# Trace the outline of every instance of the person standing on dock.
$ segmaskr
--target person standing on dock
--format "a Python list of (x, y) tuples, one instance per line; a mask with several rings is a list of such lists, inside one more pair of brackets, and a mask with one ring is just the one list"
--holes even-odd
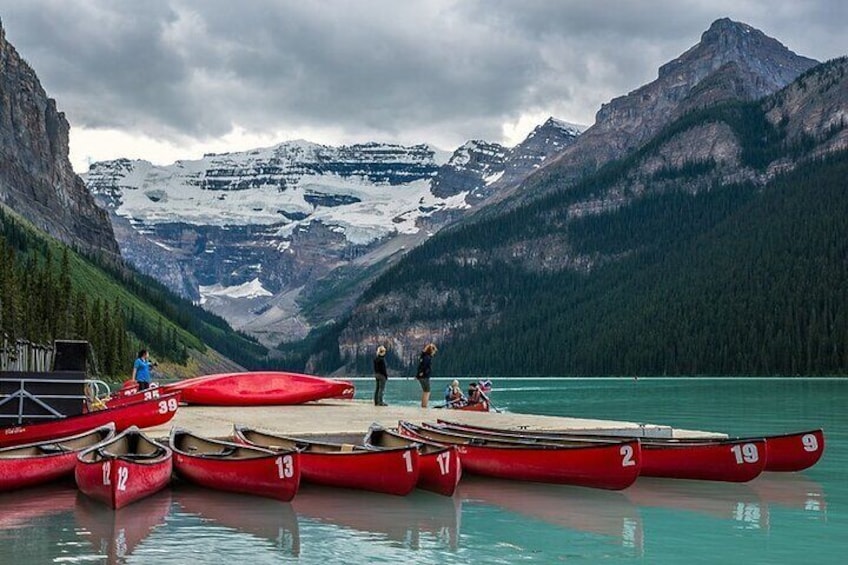
[(436, 354), (437, 350), (435, 344), (429, 343), (424, 348), (419, 357), (419, 363), (416, 375), (422, 389), (421, 408), (427, 408), (431, 389), (430, 381), (432, 357)]
[(151, 384), (151, 377), (150, 368), (158, 364), (154, 362), (149, 361), (149, 355), (147, 349), (143, 349), (139, 351), (137, 359), (135, 360), (132, 374), (132, 378), (137, 382), (139, 392), (149, 388)]
[(383, 398), (388, 377), (385, 358), (386, 352), (386, 348), (381, 345), (377, 349), (373, 364), (376, 381), (376, 385), (374, 397), (374, 402), (375, 406), (387, 406)]

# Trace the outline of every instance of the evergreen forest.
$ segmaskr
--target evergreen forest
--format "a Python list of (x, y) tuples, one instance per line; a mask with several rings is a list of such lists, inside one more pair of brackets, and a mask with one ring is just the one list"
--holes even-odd
[(268, 351), (252, 338), (232, 330), (224, 320), (176, 296), (159, 283), (110, 258), (84, 255), (40, 232), (8, 209), (0, 206), (0, 334), (10, 341), (19, 339), (48, 344), (57, 339), (77, 339), (89, 341), (96, 356), (96, 364), (92, 369), (105, 378), (129, 374), (137, 349), (148, 348), (156, 359), (186, 364), (190, 350), (204, 351), (207, 344), (236, 362), (248, 367), (263, 366)]

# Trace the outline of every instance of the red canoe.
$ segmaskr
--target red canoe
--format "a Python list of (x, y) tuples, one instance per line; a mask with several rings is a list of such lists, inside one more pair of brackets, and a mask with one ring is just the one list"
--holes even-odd
[(159, 491), (170, 483), (172, 471), (172, 453), (170, 448), (157, 444), (133, 426), (108, 441), (88, 450), (79, 453), (75, 469), (75, 477), (78, 487), (84, 494), (109, 506), (114, 509), (119, 509)]
[(8, 490), (45, 483), (73, 473), (76, 459), (78, 453), (113, 437), (115, 432), (114, 425), (110, 423), (90, 431), (67, 437), (20, 446), (0, 449), (0, 491)]
[(413, 445), (417, 445), (419, 452), (419, 462), (420, 472), (417, 487), (447, 496), (453, 496), (462, 475), (462, 468), (457, 447), (437, 444), (426, 440), (409, 438), (375, 424), (370, 427), (364, 441), (366, 445), (384, 449)]
[(190, 404), (229, 406), (281, 405), (294, 405), (316, 400), (331, 398), (353, 398), (355, 387), (351, 382), (287, 372), (244, 372), (201, 376), (158, 387), (166, 392), (181, 391), (183, 401)]
[(460, 405), (456, 406), (446, 405), (445, 409), (467, 411), (486, 412), (490, 412), (490, 403), (486, 400), (477, 403)]
[(514, 440), (500, 440), (488, 439), (444, 431), (438, 431), (404, 422), (399, 422), (399, 432), (408, 437), (421, 438), (438, 443), (457, 445), (463, 470), (471, 473), (507, 479), (563, 484), (617, 490), (624, 489), (633, 483), (638, 477), (642, 459), (639, 440), (626, 440), (619, 442), (600, 443), (576, 442), (555, 444), (538, 442), (531, 443)]
[[(755, 478), (764, 470), (766, 463), (766, 442), (762, 439), (711, 439), (681, 440), (640, 438), (642, 450), (642, 463), (640, 475), (667, 478), (737, 482), (746, 482)], [(497, 439), (517, 439), (550, 443), (578, 441), (599, 442), (622, 441), (611, 436), (583, 435), (568, 431), (538, 431), (502, 429), (440, 421), (439, 429)]]
[(178, 476), (201, 486), (221, 490), (274, 498), (289, 502), (295, 495), (299, 487), (301, 475), (300, 457), (297, 451), (279, 452), (220, 440), (203, 438), (179, 429), (173, 429), (170, 435), (169, 444), (173, 452), (174, 468)]
[(806, 469), (816, 464), (824, 454), (825, 440), (822, 428), (811, 431), (766, 437), (766, 471), (794, 472)]
[(179, 394), (175, 393), (148, 400), (143, 400), (114, 408), (106, 409), (34, 424), (27, 424), (3, 428), (0, 432), (0, 447), (30, 443), (76, 434), (113, 422), (117, 431), (121, 431), (132, 425), (142, 428), (156, 426), (167, 422), (172, 419), (178, 408), (180, 399)]
[(152, 387), (143, 391), (138, 391), (137, 388), (133, 389), (121, 389), (115, 392), (106, 398), (102, 400), (107, 408), (113, 408), (145, 400), (149, 400), (163, 396), (168, 393), (158, 387)]
[(234, 435), (238, 441), (272, 450), (299, 450), (301, 458), (302, 476), (304, 480), (312, 483), (338, 487), (360, 489), (402, 496), (411, 492), (417, 484), (420, 471), (418, 449), (414, 444), (384, 449), (376, 449), (350, 444), (311, 440), (303, 436), (291, 437), (265, 433), (236, 425)]

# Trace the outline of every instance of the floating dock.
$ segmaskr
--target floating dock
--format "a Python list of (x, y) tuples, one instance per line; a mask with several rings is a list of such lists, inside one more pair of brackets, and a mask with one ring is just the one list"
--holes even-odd
[(666, 425), (501, 412), (477, 412), (398, 405), (379, 407), (366, 400), (323, 400), (300, 405), (284, 406), (223, 407), (213, 406), (181, 406), (173, 419), (168, 424), (147, 430), (155, 437), (167, 435), (173, 425), (206, 436), (229, 436), (235, 423), (257, 428), (291, 434), (318, 434), (360, 432), (364, 434), (372, 423), (378, 423), (385, 427), (395, 427), (400, 419), (415, 423), (432, 422), (441, 419), (486, 426), (540, 431), (557, 429), (599, 434), (662, 438), (726, 437), (725, 434), (695, 430), (675, 429)]

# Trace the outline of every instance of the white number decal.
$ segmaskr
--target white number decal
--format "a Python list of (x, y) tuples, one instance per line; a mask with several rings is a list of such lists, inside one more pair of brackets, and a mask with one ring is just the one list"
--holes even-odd
[(103, 486), (107, 486), (111, 484), (110, 479), (111, 461), (107, 461), (102, 465), (103, 481)]
[(817, 439), (815, 435), (811, 434), (805, 434), (802, 438), (802, 442), (804, 450), (808, 452), (813, 452), (817, 451), (819, 447)]
[(152, 389), (154, 390), (146, 390), (144, 393), (144, 399), (147, 400), (153, 399), (155, 398), (159, 398), (160, 395), (158, 390)]
[(118, 490), (125, 491), (129, 473), (127, 467), (118, 467), (117, 474), (118, 472), (118, 477), (117, 486)]
[(450, 451), (445, 451), (437, 456), (436, 460), (437, 460), (440, 470), (441, 475), (447, 475), (450, 470)]
[(277, 457), (275, 461), (277, 465), (278, 469), (278, 475), (280, 479), (286, 478), (290, 478), (294, 475), (293, 466), (293, 459), (291, 455)]
[(759, 456), (757, 447), (755, 444), (748, 443), (741, 445), (735, 445), (731, 447), (731, 452), (734, 454), (737, 464), (750, 463), (755, 463), (759, 460)]
[(631, 445), (623, 445), (620, 449), (620, 455), (622, 455), (622, 467), (635, 466), (637, 462), (633, 460), (634, 451)]
[(163, 400), (158, 403), (158, 410), (159, 414), (165, 414), (169, 412), (173, 412), (177, 410), (178, 404), (175, 398), (171, 398), (167, 400), (168, 401)]
[(408, 450), (403, 453), (403, 457), (406, 463), (406, 470), (409, 474), (413, 472), (412, 457), (411, 450)]

